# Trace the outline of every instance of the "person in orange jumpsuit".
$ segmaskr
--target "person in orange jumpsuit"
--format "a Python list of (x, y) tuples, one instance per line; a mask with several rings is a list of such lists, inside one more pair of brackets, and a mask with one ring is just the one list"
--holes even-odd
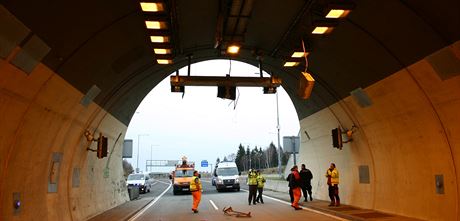
[(200, 175), (199, 175), (198, 171), (194, 171), (194, 175), (190, 184), (190, 190), (192, 194), (193, 198), (192, 210), (194, 213), (198, 213), (198, 206), (201, 200), (202, 186), (200, 179)]
[(294, 199), (291, 205), (295, 210), (301, 210), (302, 208), (298, 206), (300, 205), (298, 203), (301, 197), (301, 178), (298, 171), (298, 168), (295, 164), (291, 170), (289, 184), (292, 190)]

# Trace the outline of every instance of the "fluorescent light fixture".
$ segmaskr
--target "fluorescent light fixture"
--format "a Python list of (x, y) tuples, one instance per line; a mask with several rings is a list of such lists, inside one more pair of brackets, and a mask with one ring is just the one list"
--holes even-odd
[(145, 22), (147, 29), (164, 29), (166, 28), (166, 24), (165, 22), (155, 21), (145, 21)]
[(172, 64), (172, 60), (166, 59), (157, 59), (157, 63), (160, 64)]
[(169, 42), (169, 37), (167, 36), (150, 36), (151, 42), (156, 43), (162, 43)]
[(349, 14), (350, 10), (338, 9), (331, 9), (326, 16), (326, 18), (341, 18), (345, 17)]
[(164, 11), (164, 7), (162, 3), (144, 2), (140, 2), (141, 7), (143, 12), (159, 12)]
[(227, 48), (227, 52), (231, 54), (237, 54), (239, 52), (240, 46), (236, 45), (231, 45)]
[(318, 26), (320, 27), (315, 27), (315, 28), (312, 32), (312, 34), (326, 34), (331, 32), (333, 28), (334, 27), (328, 27)]
[(292, 52), (294, 53), (290, 56), (293, 58), (301, 58), (306, 56), (310, 53), (306, 52)]
[(169, 54), (171, 53), (171, 49), (158, 48), (154, 48), (155, 55), (156, 54)]
[(289, 62), (285, 62), (284, 67), (291, 67), (299, 65), (299, 62), (291, 62), (287, 61)]

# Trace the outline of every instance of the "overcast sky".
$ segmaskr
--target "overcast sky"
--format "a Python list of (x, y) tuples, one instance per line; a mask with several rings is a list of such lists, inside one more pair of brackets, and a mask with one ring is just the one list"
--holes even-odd
[[(136, 168), (138, 140), (140, 133), (140, 143), (139, 167), (141, 171), (145, 171), (145, 162), (151, 158), (152, 149), (152, 160), (178, 160), (185, 155), (192, 161), (196, 162), (198, 170), (204, 171), (210, 168), (200, 168), (200, 161), (206, 160), (213, 164), (217, 157), (223, 159), (223, 157), (236, 152), (240, 143), (253, 149), (255, 145), (264, 148), (272, 142), (277, 145), (276, 94), (264, 94), (261, 87), (239, 87), (237, 91), (236, 108), (231, 100), (217, 98), (217, 87), (185, 87), (185, 97), (182, 98), (182, 93), (172, 93), (168, 76), (148, 94), (137, 109), (129, 125), (125, 139), (133, 139), (133, 158), (127, 160)], [(284, 136), (297, 136), (299, 129), (299, 123), (297, 115), (291, 100), (282, 87), (278, 87), (281, 143)], [(191, 71), (191, 76), (224, 76), (229, 73), (230, 60), (214, 60), (192, 64)], [(231, 61), (231, 76), (245, 76), (258, 77), (258, 68), (248, 64), (236, 61)], [(187, 75), (187, 68), (180, 69), (180, 75)], [(172, 168), (163, 168), (154, 171), (170, 171)]]

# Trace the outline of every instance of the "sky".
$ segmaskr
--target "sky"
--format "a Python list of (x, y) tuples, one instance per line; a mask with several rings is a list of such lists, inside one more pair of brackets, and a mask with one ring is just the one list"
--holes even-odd
[[(262, 87), (238, 87), (235, 102), (230, 100), (217, 97), (217, 87), (185, 87), (185, 94), (183, 98), (181, 93), (171, 93), (169, 75), (151, 91), (140, 104), (130, 122), (125, 139), (133, 139), (133, 158), (127, 159), (135, 169), (137, 164), (138, 144), (140, 153), (138, 163), (140, 170), (145, 172), (146, 160), (180, 160), (182, 156), (186, 156), (190, 161), (195, 161), (197, 170), (202, 171), (210, 171), (210, 167), (200, 168), (200, 161), (206, 160), (213, 165), (218, 157), (222, 160), (226, 156), (237, 152), (240, 143), (253, 149), (255, 146), (265, 148), (272, 142), (277, 146), (277, 119), (276, 94), (263, 94)], [(213, 60), (191, 64), (191, 76), (224, 76), (230, 72), (230, 76), (242, 76), (257, 77), (259, 72), (257, 67), (239, 61), (231, 61), (231, 70), (229, 60)], [(299, 122), (297, 114), (290, 98), (281, 86), (277, 88), (278, 92), (280, 131), (280, 143), (283, 144), (283, 136), (298, 136)], [(174, 168), (157, 168), (154, 172), (169, 172)], [(187, 66), (179, 71), (179, 75), (187, 75)], [(265, 72), (263, 77), (270, 77)]]

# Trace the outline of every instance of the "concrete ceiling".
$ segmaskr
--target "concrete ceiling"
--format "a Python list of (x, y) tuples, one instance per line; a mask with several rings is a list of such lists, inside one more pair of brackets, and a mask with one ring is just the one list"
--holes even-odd
[[(140, 9), (139, 2), (130, 0), (107, 1), (81, 0), (77, 1), (13, 0), (4, 0), (0, 2), (35, 34), (45, 41), (51, 49), (42, 62), (48, 66), (83, 93), (87, 92), (95, 84), (102, 90), (94, 101), (127, 125), (137, 106), (152, 88), (171, 73), (187, 64), (187, 55), (193, 54), (193, 62), (219, 58), (228, 59), (219, 48), (215, 48), (217, 38), (221, 37), (223, 46), (231, 40), (241, 41), (243, 51), (234, 59), (257, 65), (256, 53), (263, 54), (264, 69), (282, 78), (284, 88), (290, 95), (301, 119), (349, 95), (350, 91), (359, 87), (363, 88), (391, 74), (460, 39), (460, 2), (456, 0), (425, 1), (415, 0), (398, 0), (375, 1), (354, 0), (356, 7), (346, 19), (340, 20), (338, 25), (331, 34), (324, 36), (313, 36), (309, 34), (312, 29), (312, 22), (319, 18), (327, 0), (220, 0), (166, 0), (170, 14), (168, 18), (172, 25), (174, 65), (158, 65), (144, 24), (145, 16)], [(308, 68), (317, 81), (311, 99), (300, 100), (296, 94), (300, 72), (305, 68), (304, 64), (295, 68), (283, 68), (283, 62), (295, 48), (300, 46), (301, 39), (305, 40), (311, 51)]]

